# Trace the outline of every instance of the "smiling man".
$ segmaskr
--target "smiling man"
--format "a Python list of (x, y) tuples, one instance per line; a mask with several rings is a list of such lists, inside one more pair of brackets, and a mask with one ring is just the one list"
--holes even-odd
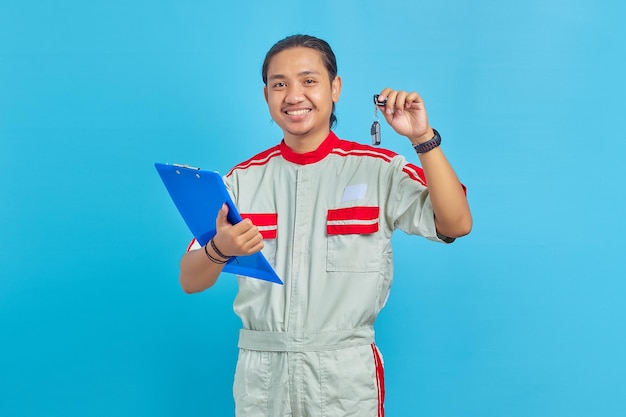
[(227, 207), (222, 208), (216, 220), (216, 235), (203, 249), (193, 245), (181, 260), (180, 281), (185, 292), (199, 292), (214, 285), (228, 257), (246, 255), (262, 250), (284, 282), (283, 286), (239, 276), (234, 308), (243, 323), (238, 345), (240, 349), (233, 389), (237, 416), (291, 416), (372, 417), (384, 415), (384, 381), (382, 357), (374, 341), (373, 325), (388, 296), (393, 276), (391, 237), (395, 228), (435, 241), (449, 243), (471, 231), (472, 219), (465, 195), (465, 191), (441, 150), (439, 133), (429, 125), (424, 103), (418, 93), (383, 88), (378, 97), (387, 101), (378, 107), (393, 130), (409, 140), (417, 153), (422, 169), (392, 151), (339, 139), (331, 129), (336, 119), (334, 112), (342, 86), (333, 51), (325, 41), (308, 35), (294, 35), (277, 42), (267, 53), (262, 69), (265, 96), (271, 116), (284, 134), (279, 144), (235, 166), (223, 179), (244, 220), (233, 226), (226, 221)]

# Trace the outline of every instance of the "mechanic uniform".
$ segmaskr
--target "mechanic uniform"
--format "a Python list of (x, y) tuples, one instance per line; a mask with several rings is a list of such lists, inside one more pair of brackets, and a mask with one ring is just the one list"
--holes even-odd
[(394, 228), (440, 242), (435, 229), (434, 216), (422, 169), (391, 151), (339, 139), (332, 131), (316, 151), (297, 155), (283, 142), (234, 167), (223, 179), (242, 217), (252, 219), (264, 237), (264, 254), (285, 284), (280, 285), (257, 279), (238, 277), (238, 291), (233, 308), (243, 323), (238, 345), (240, 349), (233, 388), (237, 417), (383, 417), (384, 386), (382, 358), (374, 342), (373, 323), (387, 300), (393, 273), (391, 239)]

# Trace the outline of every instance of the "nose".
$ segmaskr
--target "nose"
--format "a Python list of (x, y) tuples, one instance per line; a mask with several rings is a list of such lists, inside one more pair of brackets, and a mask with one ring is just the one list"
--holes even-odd
[(299, 103), (305, 100), (303, 87), (297, 83), (291, 83), (287, 88), (286, 96), (285, 97), (285, 101), (290, 104), (294, 104)]

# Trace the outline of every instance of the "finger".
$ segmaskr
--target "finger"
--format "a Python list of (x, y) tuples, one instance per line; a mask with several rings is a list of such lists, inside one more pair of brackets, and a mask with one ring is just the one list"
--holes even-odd
[(383, 111), (384, 114), (384, 108), (387, 102), (389, 92), (393, 90), (387, 87), (379, 92), (377, 101), (382, 104), (377, 106), (379, 110)]
[(241, 230), (239, 236), (242, 241), (250, 241), (254, 239), (262, 239), (262, 235), (259, 230), (256, 226), (252, 225), (249, 229)]
[(233, 226), (233, 234), (236, 236), (240, 236), (244, 234), (248, 231), (252, 229), (258, 231), (258, 228), (254, 225), (250, 219), (246, 218), (243, 219), (243, 220)]
[(220, 222), (224, 222), (227, 221), (228, 215), (228, 206), (225, 202), (220, 208), (217, 213), (217, 217)]
[(386, 95), (387, 99), (387, 103), (386, 103), (384, 111), (385, 115), (392, 115), (395, 107), (395, 103), (397, 98), (397, 91), (389, 89), (388, 90)]
[(249, 237), (244, 244), (242, 244), (241, 248), (245, 253), (250, 254), (260, 251), (264, 246), (262, 234), (258, 233)]
[(407, 98), (409, 94), (408, 92), (404, 91), (398, 91), (396, 95), (395, 101), (394, 104), (394, 117), (397, 116), (402, 116), (403, 112), (407, 107), (406, 108), (407, 102)]
[(233, 227), (233, 232), (237, 229), (237, 234), (233, 235), (233, 246), (237, 255), (245, 255), (257, 252), (263, 248), (263, 238), (257, 227), (252, 225), (249, 229), (242, 229)]
[(409, 96), (408, 92), (404, 91), (400, 91), (398, 92), (397, 92), (395, 101), (394, 105), (394, 109), (399, 110), (403, 110), (405, 107), (407, 100), (408, 94)]
[(407, 109), (411, 108), (418, 109), (424, 109), (425, 107), (422, 97), (416, 92), (413, 92), (408, 95), (407, 100), (406, 107)]
[(226, 203), (224, 203), (218, 212), (216, 220), (216, 228), (218, 228), (230, 225), (230, 224), (227, 219), (228, 211), (228, 207)]

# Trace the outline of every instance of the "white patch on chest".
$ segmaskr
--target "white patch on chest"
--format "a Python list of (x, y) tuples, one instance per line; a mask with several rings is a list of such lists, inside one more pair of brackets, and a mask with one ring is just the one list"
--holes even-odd
[(345, 188), (341, 201), (344, 202), (364, 199), (366, 194), (367, 188), (367, 184), (353, 184), (355, 185), (350, 185)]

